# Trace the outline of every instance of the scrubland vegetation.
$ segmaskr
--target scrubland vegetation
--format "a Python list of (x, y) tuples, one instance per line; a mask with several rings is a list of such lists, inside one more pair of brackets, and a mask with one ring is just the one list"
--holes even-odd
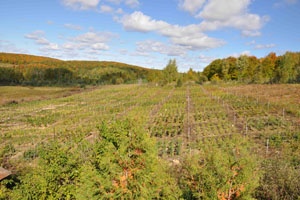
[[(300, 199), (300, 104), (299, 99), (300, 85), (294, 84), (262, 85), (242, 85), (220, 79), (216, 80), (191, 70), (185, 74), (177, 74), (176, 60), (171, 60), (163, 71), (149, 71), (147, 84), (100, 85), (96, 87), (84, 89), (77, 86), (64, 88), (52, 87), (33, 88), (0, 86), (1, 103), (0, 108), (0, 166), (11, 171), (13, 175), (0, 181), (0, 199), (218, 199), (222, 200), (245, 199)], [(196, 84), (211, 79), (211, 84)], [(157, 80), (156, 73), (161, 73), (161, 79)], [(45, 98), (38, 98), (42, 93)]]

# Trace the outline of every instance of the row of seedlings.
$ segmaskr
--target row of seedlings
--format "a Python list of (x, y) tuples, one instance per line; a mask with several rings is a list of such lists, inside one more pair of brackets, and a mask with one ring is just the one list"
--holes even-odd
[(184, 121), (186, 101), (184, 88), (177, 88), (172, 90), (172, 94), (161, 106), (159, 110), (154, 117), (152, 126), (150, 128), (150, 132), (151, 136), (157, 138), (157, 143), (159, 154), (161, 157), (167, 156), (167, 157), (179, 155), (182, 151), (182, 147), (184, 134)]
[(228, 92), (228, 89), (225, 93), (221, 88), (215, 92), (214, 90), (214, 94), (220, 97), (230, 105), (238, 115), (237, 119), (241, 125), (241, 131), (244, 135), (255, 139), (259, 143), (261, 144), (261, 150), (268, 152), (280, 152), (280, 146), (284, 145), (284, 143), (289, 143), (300, 137), (299, 124), (298, 118), (285, 112), (284, 113), (284, 108), (280, 107), (269, 102), (263, 102), (256, 100), (259, 98), (254, 98), (255, 94), (251, 94), (251, 98), (242, 94), (237, 94)]
[(221, 138), (229, 136), (233, 134), (237, 134), (238, 132), (233, 121), (231, 121), (227, 112), (223, 105), (219, 103), (208, 95), (202, 89), (198, 87), (192, 87), (192, 93), (194, 104), (194, 114), (195, 126), (194, 130), (196, 139), (200, 141), (204, 141), (207, 139), (213, 139), (217, 140)]

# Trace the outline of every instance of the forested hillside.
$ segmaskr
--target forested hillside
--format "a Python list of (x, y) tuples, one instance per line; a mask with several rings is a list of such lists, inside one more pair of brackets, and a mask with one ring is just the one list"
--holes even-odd
[(142, 80), (146, 80), (150, 71), (155, 71), (149, 69), (117, 62), (82, 61), (65, 61), (44, 57), (20, 54), (0, 53), (0, 85), (32, 85), (36, 86), (43, 85), (68, 85), (83, 84), (93, 85), (110, 84), (133, 83), (140, 79)]
[(238, 81), (244, 83), (300, 83), (300, 52), (287, 52), (283, 55), (277, 57), (275, 53), (271, 53), (265, 57), (259, 59), (254, 56), (249, 56), (243, 55), (237, 58), (233, 57), (224, 58), (215, 60), (211, 63), (204, 69), (203, 73), (209, 80), (213, 81), (217, 81), (221, 80), (226, 81)]

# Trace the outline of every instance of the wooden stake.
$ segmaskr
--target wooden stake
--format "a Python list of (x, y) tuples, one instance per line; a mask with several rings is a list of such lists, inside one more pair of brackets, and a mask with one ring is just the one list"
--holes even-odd
[(265, 144), (267, 144), (266, 151), (266, 156), (268, 154), (269, 148), (269, 139), (267, 139), (267, 143)]

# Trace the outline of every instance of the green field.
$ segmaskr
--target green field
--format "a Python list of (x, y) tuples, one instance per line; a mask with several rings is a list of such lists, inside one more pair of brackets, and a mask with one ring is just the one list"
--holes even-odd
[(179, 87), (157, 87), (146, 85), (131, 85), (103, 86), (88, 90), (82, 90), (71, 88), (0, 87), (0, 166), (12, 171), (14, 175), (0, 182), (0, 199), (184, 199), (300, 199), (300, 104), (299, 99), (300, 85), (200, 85), (190, 84)]

